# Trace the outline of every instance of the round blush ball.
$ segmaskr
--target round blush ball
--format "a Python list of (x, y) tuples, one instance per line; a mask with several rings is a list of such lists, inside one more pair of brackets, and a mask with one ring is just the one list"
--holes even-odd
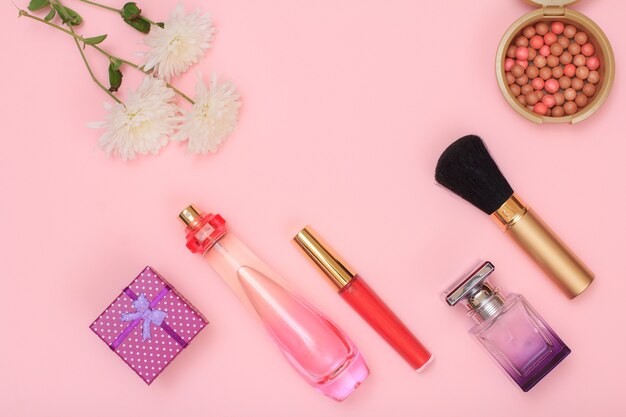
[(549, 56), (551, 52), (550, 51), (550, 47), (547, 45), (543, 45), (539, 50), (539, 54), (545, 57), (547, 57)]
[(532, 48), (528, 48), (529, 52), (529, 55), (528, 59), (532, 61), (535, 57), (536, 57), (537, 53), (536, 49)]
[(537, 55), (533, 61), (534, 65), (538, 68), (540, 69), (546, 66), (547, 64), (546, 59), (545, 57), (541, 55)]
[(551, 108), (555, 106), (556, 105), (556, 101), (555, 96), (547, 94), (549, 95), (544, 95), (544, 97), (542, 99), (542, 103), (546, 105), (549, 108)]
[(544, 47), (544, 41), (542, 36), (536, 35), (531, 38), (529, 43), (531, 47), (535, 49), (540, 49), (543, 45)]
[(563, 33), (565, 27), (563, 23), (559, 21), (553, 21), (551, 25), (551, 31), (556, 34), (559, 35)]
[(528, 66), (529, 64), (527, 60), (519, 60), (519, 59), (514, 62), (519, 65), (525, 70)]
[(558, 79), (560, 79), (563, 75), (563, 67), (559, 66), (557, 66), (552, 69), (552, 77)]
[(510, 45), (507, 49), (506, 57), (507, 56), (509, 58), (515, 58), (515, 54), (517, 47), (514, 45)]
[(533, 105), (540, 101), (539, 100), (538, 95), (534, 92), (527, 95), (526, 96), (526, 100), (527, 104), (532, 105)]
[(547, 65), (552, 68), (557, 66), (560, 63), (559, 58), (553, 55), (551, 55), (546, 58)]
[[(516, 58), (519, 60), (527, 60), (529, 56), (529, 52), (527, 47), (523, 46), (519, 46), (516, 50)], [(522, 38), (525, 39), (527, 38)]]
[(580, 31), (576, 33), (574, 37), (574, 40), (577, 44), (582, 46), (583, 45), (588, 42), (588, 37), (586, 33), (581, 31)]
[(567, 88), (563, 93), (564, 97), (566, 101), (573, 101), (576, 97), (577, 93), (576, 92), (573, 88)]
[(553, 108), (552, 109), (552, 117), (563, 117), (564, 115), (564, 110), (562, 106), (560, 105), (558, 105)]
[(549, 46), (556, 42), (557, 40), (557, 35), (551, 32), (547, 32), (543, 37), (544, 39), (544, 43)]
[(582, 92), (588, 97), (593, 97), (596, 91), (596, 87), (595, 85), (590, 83), (586, 83), (583, 87)]
[(548, 107), (542, 102), (537, 102), (533, 107), (533, 111), (538, 114), (541, 115), (546, 115), (548, 110)]
[(565, 75), (559, 78), (559, 84), (560, 88), (565, 90), (571, 86), (571, 78)]
[(561, 64), (564, 65), (570, 64), (572, 62), (573, 58), (572, 54), (567, 51), (564, 51), (559, 58)]
[(522, 75), (521, 77), (516, 78), (516, 83), (521, 86), (528, 83), (528, 78), (526, 75)]
[(578, 94), (576, 98), (575, 97), (575, 102), (579, 109), (586, 106), (588, 102), (588, 98), (586, 95), (582, 94)]
[(581, 50), (581, 49), (580, 45), (576, 44), (575, 42), (571, 42), (568, 48), (567, 48), (570, 53), (574, 56), (580, 54)]
[(546, 67), (539, 69), (539, 77), (543, 79), (544, 80), (550, 79), (552, 76), (552, 72), (550, 68)]
[(556, 79), (552, 78), (551, 78), (544, 82), (544, 87), (547, 92), (551, 94), (558, 92), (560, 88), (559, 83)]
[(556, 100), (556, 105), (559, 106), (563, 105), (565, 101), (563, 93), (559, 92), (559, 93), (554, 94), (555, 102)]
[(587, 80), (589, 83), (596, 84), (600, 81), (600, 75), (597, 70), (596, 72), (594, 69), (594, 71), (590, 71)]
[(525, 73), (530, 79), (533, 79), (537, 77), (539, 72), (539, 70), (536, 66), (532, 65), (531, 65), (526, 68)]
[(520, 95), (515, 99), (517, 99), (519, 103), (525, 106), (527, 104), (526, 97), (525, 95)]
[(571, 88), (572, 88), (577, 91), (580, 91), (584, 85), (584, 81), (577, 77), (572, 79), (572, 83)]
[(585, 43), (585, 44), (581, 46), (581, 52), (584, 56), (589, 57), (593, 55), (595, 51), (595, 50), (594, 46), (590, 43)]
[(521, 77), (524, 73), (524, 68), (518, 64), (515, 64), (511, 69), (511, 74), (516, 78)]
[(509, 87), (511, 92), (515, 98), (521, 94), (521, 89), (519, 85), (514, 84)]
[(596, 56), (592, 56), (588, 58), (587, 58), (585, 66), (591, 70), (592, 71), (597, 70), (600, 66), (600, 60)]
[(579, 55), (574, 56), (573, 60), (573, 64), (578, 67), (579, 66), (585, 65), (586, 61), (587, 58), (582, 54), (577, 54)]
[(549, 29), (547, 24), (544, 22), (538, 22), (535, 26), (536, 33), (541, 36), (543, 36), (547, 33)]
[(553, 43), (550, 47), (551, 55), (557, 56), (557, 57), (561, 55), (563, 52), (563, 48), (560, 44), (556, 43)]
[(571, 25), (566, 25), (568, 26), (565, 26), (563, 33), (566, 37), (570, 39), (574, 38), (574, 37), (577, 32), (577, 30), (575, 26)]
[(514, 84), (515, 82), (515, 77), (509, 72), (508, 71), (505, 75), (505, 78), (508, 85)]
[(581, 66), (577, 68), (576, 73), (576, 77), (582, 80), (586, 80), (588, 77), (590, 72), (588, 68), (585, 66)]
[(510, 58), (506, 58), (504, 63), (504, 67), (505, 71), (510, 71), (514, 65), (515, 63), (515, 61), (514, 60)]
[(536, 77), (531, 81), (531, 85), (533, 89), (538, 90), (542, 90), (544, 87), (545, 82), (544, 81), (542, 78)]
[(573, 101), (567, 101), (563, 106), (565, 114), (570, 115), (575, 114), (578, 110), (578, 108), (575, 102)]
[(521, 47), (527, 47), (529, 43), (529, 39), (523, 36), (518, 36), (515, 40), (514, 42), (516, 46)]
[(568, 64), (564, 66), (564, 75), (568, 76), (569, 77), (574, 77), (576, 72), (576, 66), (572, 64)]
[(526, 96), (534, 91), (534, 90), (531, 84), (526, 84), (522, 86), (521, 87), (521, 94), (525, 96)]
[(562, 35), (558, 37), (557, 42), (560, 46), (564, 49), (568, 48), (570, 41), (568, 38)]
[(531, 38), (536, 34), (536, 31), (534, 27), (532, 26), (527, 26), (522, 30), (522, 34), (526, 37), (530, 39)]

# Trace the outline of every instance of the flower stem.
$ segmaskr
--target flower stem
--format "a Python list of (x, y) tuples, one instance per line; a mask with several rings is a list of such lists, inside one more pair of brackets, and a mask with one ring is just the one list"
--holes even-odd
[[(82, 59), (93, 81), (104, 91), (116, 102), (123, 105), (123, 102), (118, 98), (107, 88), (100, 82), (94, 74), (92, 70), (90, 65), (87, 60), (82, 47), (81, 47), (80, 43), (77, 38), (73, 38), (74, 41), (80, 53)], [(72, 31), (73, 33), (73, 28)]]
[[(54, 23), (45, 20), (29, 13), (25, 10), (19, 10), (19, 16), (23, 16), (43, 23), (68, 35), (74, 38), (75, 42), (82, 42), (85, 46), (83, 37), (73, 32), (73, 30), (68, 30)], [(150, 76), (151, 71), (147, 71), (141, 66), (131, 61), (129, 61), (111, 54), (97, 45), (89, 45), (88, 45), (107, 57), (110, 60), (117, 60), (134, 68)], [(167, 82), (166, 85), (191, 104), (195, 104), (195, 102), (188, 96)], [(105, 88), (107, 92), (110, 96), (114, 97), (117, 102), (120, 102), (109, 90)], [(90, 73), (96, 82), (100, 84), (95, 78), (88, 64), (87, 65)], [(81, 54), (84, 58), (84, 55), (81, 48)]]
[[(118, 98), (108, 89), (103, 85), (95, 75), (86, 57), (75, 32), (72, 26), (68, 25), (70, 31), (73, 37), (73, 41), (74, 41), (80, 53), (82, 59), (93, 81), (115, 101), (118, 103), (123, 105), (123, 102)], [(65, 9), (58, 0), (54, 2), (58, 7), (59, 13), (63, 15), (64, 18), (69, 18)]]
[[(94, 1), (86, 0), (78, 0), (78, 1), (98, 7), (104, 9), (115, 12), (121, 15), (122, 11), (122, 10), (117, 8), (100, 3)], [(156, 25), (156, 23), (142, 15), (140, 16), (152, 25)]]
[(85, 0), (78, 0), (84, 3), (88, 4), (105, 9), (109, 10), (114, 12), (121, 13), (121, 10), (113, 7), (98, 3), (93, 1)]
[[(142, 72), (147, 75), (151, 75), (152, 71), (147, 71), (141, 66), (131, 61), (126, 60), (110, 54), (106, 51), (101, 48), (97, 45), (89, 45), (98, 51), (109, 58), (111, 60), (116, 59), (123, 63), (128, 65)], [(191, 104), (195, 103), (191, 98), (181, 91), (172, 85), (166, 82), (166, 85)]]

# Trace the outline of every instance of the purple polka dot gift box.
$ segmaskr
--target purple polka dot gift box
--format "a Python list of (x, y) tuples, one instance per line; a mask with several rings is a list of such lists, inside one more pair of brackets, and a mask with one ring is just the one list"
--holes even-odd
[(127, 364), (149, 385), (156, 378), (209, 322), (155, 270), (148, 265), (100, 315), (89, 327), (95, 333)]

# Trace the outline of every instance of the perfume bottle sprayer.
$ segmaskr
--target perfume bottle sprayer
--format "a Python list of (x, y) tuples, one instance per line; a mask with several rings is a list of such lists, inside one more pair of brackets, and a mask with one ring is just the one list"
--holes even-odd
[(225, 220), (218, 214), (203, 214), (189, 205), (179, 216), (186, 226), (187, 246), (191, 252), (202, 255), (229, 286), (242, 302), (258, 315), (270, 335), (285, 357), (302, 377), (320, 392), (340, 402), (353, 392), (369, 375), (369, 370), (359, 350), (337, 326), (303, 299), (284, 288), (281, 278), (274, 272), (228, 230)]

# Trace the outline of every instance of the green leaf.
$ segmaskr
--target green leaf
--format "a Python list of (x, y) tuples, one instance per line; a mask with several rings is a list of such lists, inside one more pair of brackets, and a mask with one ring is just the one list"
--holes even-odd
[(112, 58), (110, 62), (112, 63), (110, 64), (113, 70), (118, 70), (122, 64), (122, 61), (118, 59), (114, 58)]
[(151, 24), (145, 19), (141, 17), (138, 17), (137, 19), (131, 20), (124, 18), (124, 21), (131, 26), (137, 30), (141, 32), (146, 34), (150, 32)]
[(121, 14), (124, 20), (131, 21), (133, 21), (139, 18), (140, 18), (141, 13), (141, 9), (139, 8), (135, 2), (129, 2), (125, 4), (124, 5), (121, 10)]
[(83, 41), (85, 44), (90, 45), (94, 45), (98, 44), (102, 42), (106, 39), (107, 35), (108, 34), (103, 34), (105, 35), (95, 36), (97, 37), (84, 38)]
[(49, 12), (44, 18), (45, 21), (49, 21), (53, 19), (55, 17), (56, 13), (55, 9), (53, 8), (51, 8)]
[(49, 0), (31, 0), (28, 6), (28, 9), (32, 11), (36, 11), (44, 8), (49, 6), (50, 4)]
[(163, 22), (157, 22), (156, 25), (162, 28), (164, 28), (165, 27), (165, 23)]
[(122, 80), (123, 75), (119, 69), (119, 65), (116, 69), (114, 62), (111, 62), (108, 69), (109, 79), (110, 86), (109, 91), (114, 92), (118, 91), (119, 87), (121, 86)]
[(83, 20), (79, 14), (73, 10), (69, 8), (64, 6), (60, 6), (57, 4), (52, 4), (52, 7), (56, 10), (58, 14), (61, 18), (63, 23), (67, 24), (71, 26), (77, 26), (81, 24)]

